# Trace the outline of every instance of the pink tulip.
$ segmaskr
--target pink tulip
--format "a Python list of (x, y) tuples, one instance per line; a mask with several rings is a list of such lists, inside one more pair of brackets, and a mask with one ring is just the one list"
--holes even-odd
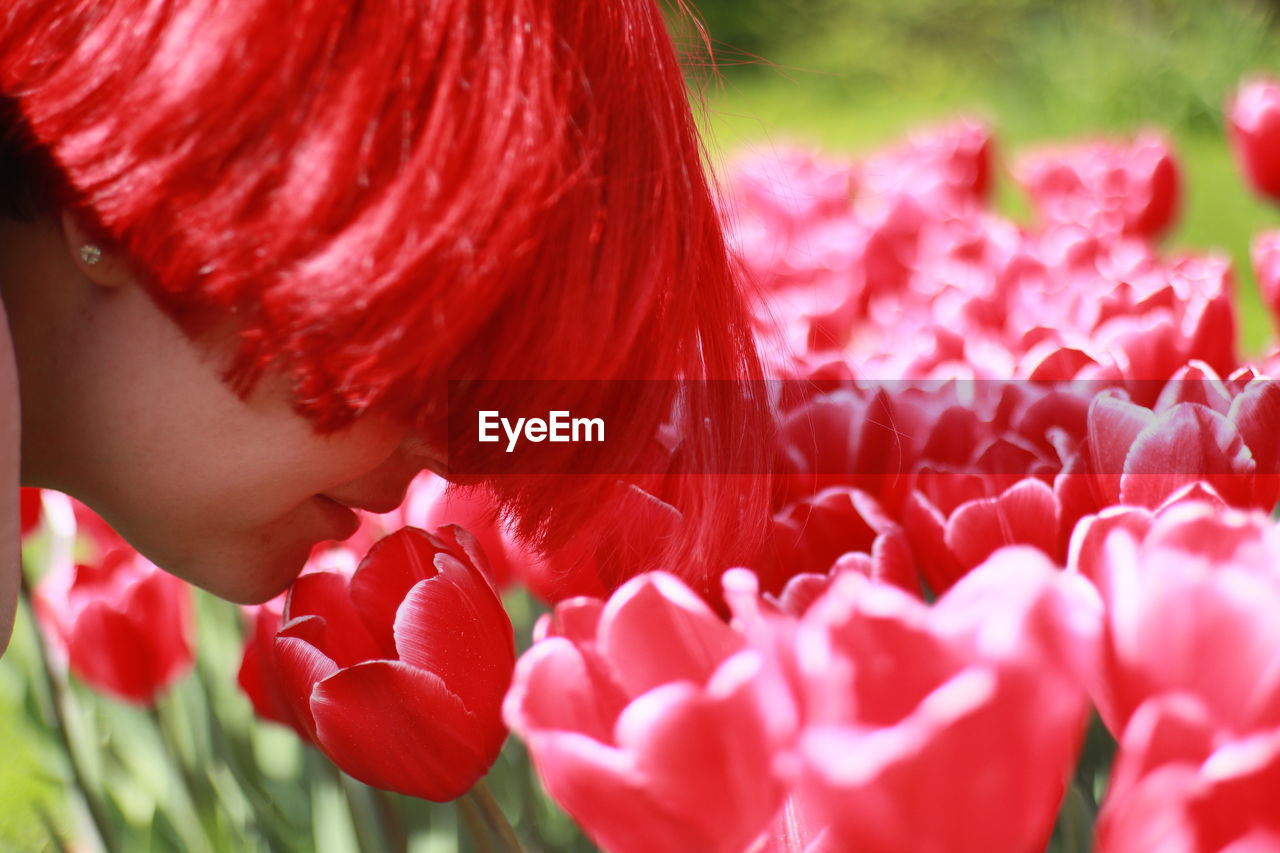
[(838, 853), (841, 849), (832, 832), (820, 816), (811, 797), (799, 791), (793, 791), (777, 814), (769, 828), (745, 853)]
[(1079, 533), (1081, 560), (1096, 580), (1106, 606), (1105, 667), (1095, 700), (1105, 722), (1114, 733), (1121, 733), (1137, 708), (1149, 698), (1168, 692), (1187, 692), (1199, 698), (1218, 727), (1240, 734), (1280, 726), (1280, 673), (1273, 664), (1280, 644), (1280, 572), (1280, 531), (1263, 516), (1222, 509), (1207, 502), (1186, 502), (1167, 508), (1152, 518), (1094, 520), (1110, 527), (1100, 545), (1087, 527)]
[(290, 709), (309, 738), (344, 771), (371, 785), (435, 801), (448, 801), (465, 793), (489, 770), (506, 737), (500, 709), (514, 663), (512, 628), (499, 600), (483, 574), (484, 557), (466, 531), (453, 526), (431, 534), (408, 527), (379, 542), (351, 576), (328, 570), (301, 575), (289, 592), (282, 626), (274, 639), (274, 660)]
[(805, 691), (805, 714), (799, 749), (804, 769), (803, 787), (839, 842), (837, 849), (867, 851), (975, 851), (1044, 849), (1079, 745), (1087, 706), (1081, 681), (1095, 668), (1099, 608), (1091, 587), (1078, 578), (1060, 574), (1039, 552), (1021, 548), (1002, 550), (956, 585), (932, 609), (899, 591), (854, 574), (843, 574), (801, 620), (795, 647)]
[(1107, 797), (1099, 820), (1097, 846), (1100, 853), (1126, 853), (1138, 850), (1157, 850), (1172, 853), (1261, 853), (1280, 849), (1280, 823), (1274, 805), (1274, 795), (1280, 784), (1280, 728), (1245, 737), (1229, 738), (1216, 731), (1210, 714), (1196, 696), (1169, 692), (1142, 704), (1125, 729)]
[(1043, 152), (1023, 157), (1014, 170), (1018, 179), (1030, 195), (1039, 215), (1048, 222), (1079, 224), (1099, 234), (1133, 235), (1153, 239), (1164, 233), (1175, 219), (1180, 202), (1180, 172), (1168, 143), (1157, 134), (1145, 133), (1126, 143), (1100, 142)]
[(1232, 400), (1225, 414), (1204, 403), (1178, 401), (1159, 413), (1109, 393), (1100, 394), (1091, 405), (1088, 417), (1087, 465), (1091, 475), (1090, 484), (1098, 507), (1126, 504), (1155, 508), (1188, 484), (1203, 482), (1230, 506), (1268, 508), (1275, 503), (1277, 464), (1274, 436), (1280, 417), (1280, 390), (1267, 381), (1254, 382)]
[(906, 539), (898, 525), (889, 518), (872, 497), (856, 489), (834, 487), (789, 505), (774, 516), (772, 527), (772, 536), (761, 562), (754, 567), (761, 573), (764, 590), (773, 593), (779, 592), (789, 579), (799, 574), (824, 574), (841, 560), (860, 565), (865, 557), (865, 572), (909, 591), (919, 592), (919, 582)]
[(913, 492), (904, 508), (904, 526), (924, 580), (936, 594), (944, 592), (998, 549), (1008, 545), (1029, 545), (1052, 557), (1058, 556), (1061, 537), (1059, 533), (1060, 503), (1052, 488), (1040, 480), (1027, 477), (994, 497), (983, 497), (965, 501), (948, 514), (944, 514), (921, 492)]
[(947, 206), (955, 205), (962, 209), (965, 203), (983, 203), (989, 199), (991, 188), (993, 141), (991, 129), (980, 121), (965, 119), (948, 125), (916, 132), (898, 147), (869, 160), (862, 170), (864, 193), (872, 196), (911, 195)]
[(1260, 77), (1243, 83), (1227, 105), (1227, 130), (1238, 163), (1252, 189), (1261, 196), (1273, 200), (1280, 199), (1280, 84), (1274, 80)]
[(741, 851), (766, 827), (786, 792), (774, 761), (774, 748), (779, 738), (758, 685), (763, 660), (691, 590), (670, 574), (652, 573), (632, 578), (605, 603), (583, 598), (562, 602), (540, 626), (536, 645), (520, 659), (505, 707), (506, 720), (527, 743), (545, 788), (595, 842), (613, 853), (662, 850)]
[(850, 164), (830, 160), (814, 152), (793, 148), (783, 148), (739, 158), (729, 169), (728, 182), (732, 190), (733, 215), (729, 221), (740, 222), (744, 217), (763, 221), (769, 234), (789, 235), (822, 221), (838, 217), (849, 210), (857, 179), (856, 172)]

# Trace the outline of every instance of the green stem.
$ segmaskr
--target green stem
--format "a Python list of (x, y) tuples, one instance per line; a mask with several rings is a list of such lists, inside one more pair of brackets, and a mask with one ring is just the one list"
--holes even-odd
[(102, 847), (108, 853), (118, 853), (119, 848), (115, 841), (105, 809), (94, 791), (90, 787), (78, 753), (70, 737), (65, 708), (71, 700), (60, 678), (56, 676), (52, 658), (35, 616), (34, 608), (31, 603), (31, 592), (25, 570), (20, 575), (20, 598), (31, 620), (32, 632), (44, 674), (54, 718), (54, 730), (67, 755), (74, 785), (85, 805)]
[(48, 812), (43, 803), (38, 803), (36, 807), (40, 820), (49, 836), (49, 840), (57, 853), (69, 853), (69, 849), (59, 830), (55, 822)]
[(370, 853), (380, 848), (371, 837), (371, 829), (369, 824), (373, 822), (366, 808), (356, 802), (356, 781), (348, 777), (334, 766), (335, 773), (334, 777), (343, 794), (347, 804), (360, 853)]
[(482, 817), (480, 809), (469, 793), (456, 801), (457, 808), (468, 828), (471, 837), (475, 845), (477, 853), (495, 853), (486, 828), (486, 823)]
[(1065, 853), (1087, 853), (1092, 842), (1093, 824), (1084, 796), (1074, 784), (1068, 789), (1063, 805), (1063, 840)]
[[(166, 697), (156, 704), (146, 709), (158, 734), (162, 749), (182, 784), (188, 803), (193, 811), (198, 817), (204, 797), (202, 787), (184, 758), (169, 720), (173, 713), (170, 709), (171, 697)], [(165, 706), (162, 711), (161, 705)]]
[(545, 850), (548, 846), (541, 832), (539, 817), (538, 817), (540, 801), (539, 793), (540, 789), (537, 784), (533, 767), (528, 752), (521, 746), (518, 753), (520, 757), (517, 763), (517, 774), (521, 792), (523, 826), (535, 850)]
[(480, 810), (486, 823), (503, 844), (505, 853), (526, 853), (524, 848), (513, 828), (482, 779), (467, 796), (473, 800)]
[(390, 853), (408, 853), (408, 836), (402, 821), (398, 807), (393, 795), (386, 791), (378, 788), (369, 787), (372, 796), (378, 818)]

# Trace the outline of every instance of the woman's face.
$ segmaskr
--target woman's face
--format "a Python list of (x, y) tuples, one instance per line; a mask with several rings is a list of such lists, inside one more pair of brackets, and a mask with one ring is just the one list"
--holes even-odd
[[(249, 604), (276, 595), (296, 576), (316, 542), (347, 537), (357, 525), (349, 506), (384, 512), (399, 504), (412, 477), (428, 463), (403, 426), (369, 415), (341, 432), (322, 437), (290, 406), (284, 380), (263, 380), (248, 399), (240, 399), (219, 379), (217, 344), (189, 341), (122, 267), (111, 268), (109, 258), (89, 266), (72, 256), (68, 271), (66, 243), (59, 232), (21, 237), (30, 258), (27, 283), (6, 281), (4, 293), (18, 354), (23, 403), (23, 483), (65, 490), (88, 504), (149, 559), (177, 575), (224, 598)], [(13, 250), (13, 226), (0, 229), (6, 255)]]

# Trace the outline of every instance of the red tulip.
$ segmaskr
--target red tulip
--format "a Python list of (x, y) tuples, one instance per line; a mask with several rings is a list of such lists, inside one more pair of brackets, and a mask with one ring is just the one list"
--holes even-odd
[(586, 597), (562, 602), (539, 629), (540, 640), (521, 658), (505, 708), (506, 719), (527, 743), (547, 791), (599, 845), (613, 852), (675, 850), (738, 853), (766, 827), (786, 793), (773, 762), (778, 720), (770, 715), (757, 684), (763, 660), (692, 591), (672, 575), (653, 573), (632, 578), (606, 604)]
[(459, 527), (446, 527), (433, 535), (410, 527), (393, 534), (374, 546), (352, 576), (322, 570), (301, 576), (289, 592), (282, 626), (275, 638), (275, 662), (293, 713), (312, 741), (348, 774), (371, 785), (435, 801), (448, 801), (465, 793), (489, 770), (506, 737), (500, 710), (514, 662), (512, 628), (499, 600), (483, 573), (484, 558), (472, 537)]
[(917, 599), (853, 573), (844, 573), (802, 619), (794, 648), (806, 690), (804, 723), (799, 746), (805, 770), (803, 784), (843, 851), (979, 851), (1044, 849), (1078, 748), (1086, 712), (1082, 679), (1094, 669), (1099, 609), (1093, 589), (1080, 579), (1059, 573), (1037, 550), (1005, 548), (961, 581), (931, 609)]
[(42, 512), (41, 505), (41, 490), (37, 488), (21, 488), (20, 493), (20, 533), (24, 538), (39, 526)]
[(1257, 78), (1243, 84), (1229, 101), (1227, 108), (1227, 130), (1238, 162), (1248, 183), (1258, 195), (1274, 200), (1280, 199), (1280, 82), (1266, 78)]
[(458, 525), (473, 535), (484, 553), (489, 571), (488, 579), (496, 589), (501, 590), (520, 579), (519, 573), (532, 555), (526, 553), (526, 548), (509, 535), (498, 517), (497, 510), (490, 494), (481, 487), (450, 489), (447, 480), (425, 471), (411, 483), (402, 510), (400, 526), (407, 525), (431, 531), (449, 525)]
[[(122, 543), (85, 565), (58, 560), (36, 589), (35, 608), (40, 622), (66, 656), (70, 670), (91, 686), (119, 699), (143, 706), (153, 705), (159, 694), (186, 673), (192, 665), (193, 612), (190, 587), (182, 581), (158, 568)], [(58, 515), (71, 517), (70, 507)], [(75, 514), (81, 516), (88, 510), (78, 509)], [(67, 500), (59, 494), (53, 500)]]

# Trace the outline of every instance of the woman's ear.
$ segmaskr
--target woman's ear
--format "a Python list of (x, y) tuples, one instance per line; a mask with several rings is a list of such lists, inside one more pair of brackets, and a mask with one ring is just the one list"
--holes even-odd
[(74, 265), (85, 277), (98, 286), (109, 288), (118, 288), (131, 284), (134, 280), (125, 264), (115, 255), (110, 246), (100, 239), (93, 237), (83, 225), (77, 215), (68, 210), (63, 210), (61, 218), (62, 230), (69, 255)]

